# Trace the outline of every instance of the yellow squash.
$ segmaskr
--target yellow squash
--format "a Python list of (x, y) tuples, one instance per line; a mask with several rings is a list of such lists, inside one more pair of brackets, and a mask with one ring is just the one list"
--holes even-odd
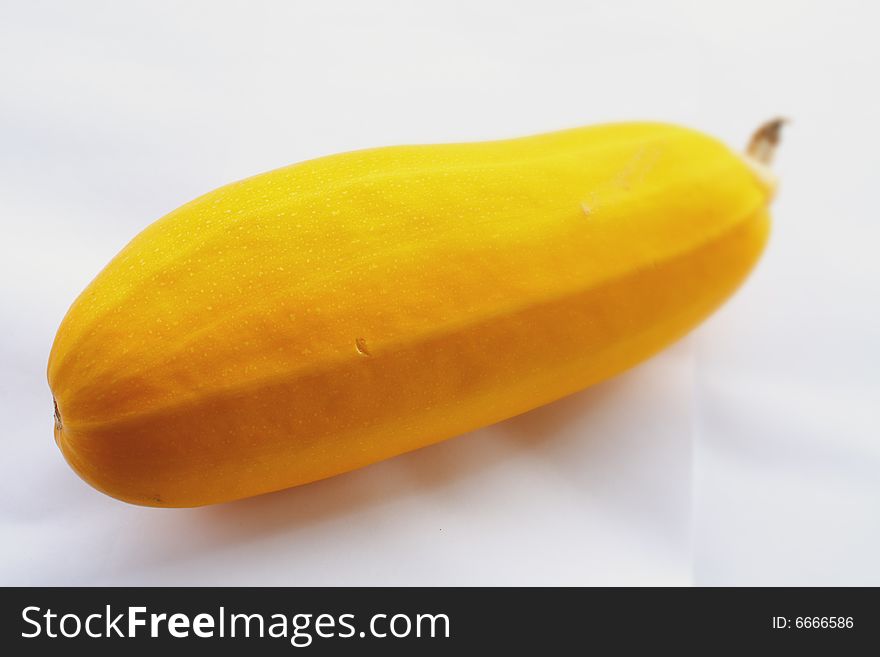
[[(765, 168), (696, 131), (663, 124), (635, 123), (596, 126), (506, 141), (386, 148), (341, 154), (295, 165), (222, 187), (187, 204), (148, 227), (117, 255), (73, 304), (59, 328), (47, 371), (55, 402), (55, 439), (72, 467), (91, 485), (121, 500), (152, 506), (197, 506), (255, 495), (329, 477), (507, 418), (572, 393), (634, 365), (688, 331), (732, 293), (755, 263), (766, 241), (772, 184)], [(758, 132), (749, 151), (766, 162), (779, 122)]]

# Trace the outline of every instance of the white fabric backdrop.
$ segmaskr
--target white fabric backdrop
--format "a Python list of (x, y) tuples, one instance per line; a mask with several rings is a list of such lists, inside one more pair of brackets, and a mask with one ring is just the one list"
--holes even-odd
[[(880, 135), (877, 125), (877, 12), (871, 2), (427, 2), (21, 2), (0, 7), (0, 421), (0, 584), (880, 584), (880, 311), (880, 223), (877, 212)], [(45, 365), (54, 332), (70, 301), (126, 241), (152, 220), (202, 192), (247, 175), (323, 154), (376, 145), (508, 137), (601, 121), (643, 118), (683, 122), (741, 145), (756, 123), (780, 112), (794, 118), (777, 165), (783, 180), (770, 249), (753, 277), (732, 302), (695, 333), (657, 358), (605, 384), (497, 426), (318, 484), (218, 507), (190, 510), (141, 509), (93, 492), (67, 468), (53, 442)]]

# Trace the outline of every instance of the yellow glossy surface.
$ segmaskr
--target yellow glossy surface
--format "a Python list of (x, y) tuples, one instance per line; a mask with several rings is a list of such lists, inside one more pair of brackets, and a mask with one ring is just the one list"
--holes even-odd
[(567, 395), (632, 366), (685, 333), (729, 296), (756, 262), (767, 237), (769, 190), (738, 155), (709, 137), (679, 127), (647, 123), (597, 126), (501, 142), (385, 148), (337, 155), (287, 167), (220, 188), (179, 208), (141, 232), (99, 275), (72, 305), (58, 332), (49, 362), (49, 381), (62, 419), (55, 436), (67, 460), (86, 481), (108, 494), (133, 503), (161, 506), (194, 506), (250, 496), (334, 475), (504, 419)]

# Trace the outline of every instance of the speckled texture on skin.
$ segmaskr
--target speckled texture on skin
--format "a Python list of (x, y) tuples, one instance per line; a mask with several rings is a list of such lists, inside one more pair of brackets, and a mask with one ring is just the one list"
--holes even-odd
[(55, 436), (70, 464), (89, 482), (109, 494), (134, 503), (165, 506), (201, 505), (262, 493), (330, 476), (512, 416), (575, 391), (635, 364), (690, 329), (735, 290), (759, 256), (767, 234), (769, 190), (739, 156), (715, 140), (686, 129), (660, 124), (636, 123), (592, 127), (502, 142), (385, 148), (331, 156), (274, 171), (223, 187), (182, 206), (143, 231), (107, 266), (74, 303), (60, 327), (49, 361), (49, 380), (60, 416)]

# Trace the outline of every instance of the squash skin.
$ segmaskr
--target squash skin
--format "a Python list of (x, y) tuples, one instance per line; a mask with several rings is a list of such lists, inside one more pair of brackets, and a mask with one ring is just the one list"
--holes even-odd
[(273, 491), (335, 475), (496, 422), (563, 397), (631, 367), (686, 333), (733, 293), (756, 262), (768, 237), (770, 188), (739, 155), (713, 139), (687, 129), (662, 124), (632, 123), (590, 127), (500, 142), (384, 148), (332, 156), (270, 172), (213, 191), (170, 213), (137, 236), (78, 297), (61, 324), (49, 359), (48, 376), (59, 414), (54, 436), (66, 459), (86, 481), (109, 495), (135, 504), (180, 507), (216, 503)]

